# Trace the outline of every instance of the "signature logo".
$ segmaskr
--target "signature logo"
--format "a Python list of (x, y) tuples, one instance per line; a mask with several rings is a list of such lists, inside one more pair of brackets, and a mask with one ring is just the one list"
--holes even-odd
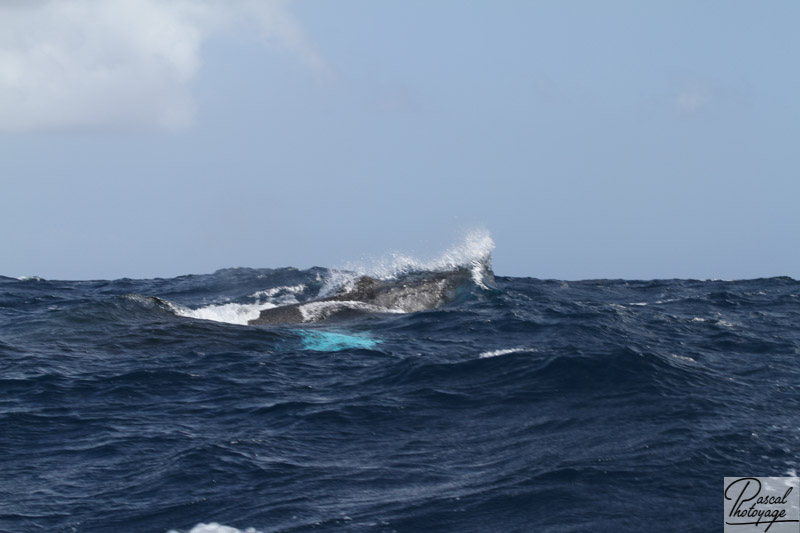
[(773, 533), (800, 532), (800, 492), (797, 488), (800, 478), (792, 477), (753, 477), (731, 478), (725, 477), (724, 482), (725, 532), (734, 532), (743, 533), (753, 531), (761, 531)]

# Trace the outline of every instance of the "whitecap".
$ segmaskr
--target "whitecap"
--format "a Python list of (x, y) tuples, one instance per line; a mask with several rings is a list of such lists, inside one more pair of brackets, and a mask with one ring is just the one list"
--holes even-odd
[(303, 284), (289, 286), (281, 286), (259, 291), (249, 296), (256, 301), (249, 303), (218, 303), (196, 308), (190, 308), (167, 302), (175, 314), (186, 317), (240, 325), (248, 325), (249, 321), (256, 319), (260, 316), (261, 311), (283, 305), (297, 303), (295, 296), (307, 287)]
[[(276, 287), (256, 292), (251, 295), (251, 297), (258, 298), (270, 298), (270, 299), (278, 297), (283, 298), (291, 298), (291, 295), (301, 293), (306, 287), (304, 283), (292, 286), (284, 286)], [(289, 303), (297, 303), (296, 302), (286, 302)]]
[[(199, 523), (186, 533), (262, 533), (257, 529), (250, 527), (243, 530), (233, 527), (211, 522), (213, 523)], [(171, 530), (167, 533), (180, 533), (176, 530)]]
[(533, 352), (538, 351), (534, 348), (519, 347), (515, 348), (501, 349), (491, 351), (487, 351), (483, 352), (479, 355), (479, 358), (489, 358), (520, 352)]
[(232, 324), (247, 325), (249, 321), (258, 318), (262, 310), (268, 309), (276, 307), (276, 305), (268, 302), (245, 304), (236, 303), (214, 304), (195, 309), (179, 306), (172, 304), (171, 306), (178, 315), (191, 318), (200, 319)]

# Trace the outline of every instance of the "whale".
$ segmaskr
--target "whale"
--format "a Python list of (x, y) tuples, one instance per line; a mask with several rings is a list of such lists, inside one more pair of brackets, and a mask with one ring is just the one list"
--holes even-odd
[(345, 285), (334, 294), (309, 301), (261, 310), (259, 317), (249, 321), (249, 325), (305, 323), (348, 319), (375, 313), (408, 313), (434, 309), (453, 301), (456, 297), (475, 286), (472, 273), (468, 268), (461, 267), (454, 270), (442, 272), (420, 272), (407, 274), (391, 280), (383, 280), (367, 276), (362, 276)]

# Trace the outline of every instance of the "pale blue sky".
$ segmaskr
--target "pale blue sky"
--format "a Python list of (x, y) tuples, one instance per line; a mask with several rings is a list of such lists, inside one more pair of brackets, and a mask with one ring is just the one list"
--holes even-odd
[(749, 278), (784, 274), (800, 279), (800, 71), (798, 67), (800, 2), (629, 2), (297, 1), (277, 3), (143, 0), (139, 3), (76, 1), (72, 12), (50, 1), (23, 3), (0, 0), (0, 275), (71, 279), (168, 276), (209, 272), (222, 267), (338, 266), (397, 249), (428, 256), (457, 242), (470, 228), (487, 228), (495, 239), (494, 269), (497, 274), (553, 278)]

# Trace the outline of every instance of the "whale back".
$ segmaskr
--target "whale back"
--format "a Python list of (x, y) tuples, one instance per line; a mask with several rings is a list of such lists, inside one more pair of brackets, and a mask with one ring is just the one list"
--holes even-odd
[(307, 302), (282, 306), (263, 310), (258, 318), (248, 322), (252, 324), (268, 324), (314, 322), (326, 320), (351, 318), (355, 315), (384, 312), (407, 313), (435, 309), (452, 301), (463, 288), (474, 286), (470, 271), (463, 267), (452, 271), (442, 272), (424, 272), (408, 274), (392, 280), (381, 280), (367, 276), (362, 276), (339, 290), (336, 294)]

